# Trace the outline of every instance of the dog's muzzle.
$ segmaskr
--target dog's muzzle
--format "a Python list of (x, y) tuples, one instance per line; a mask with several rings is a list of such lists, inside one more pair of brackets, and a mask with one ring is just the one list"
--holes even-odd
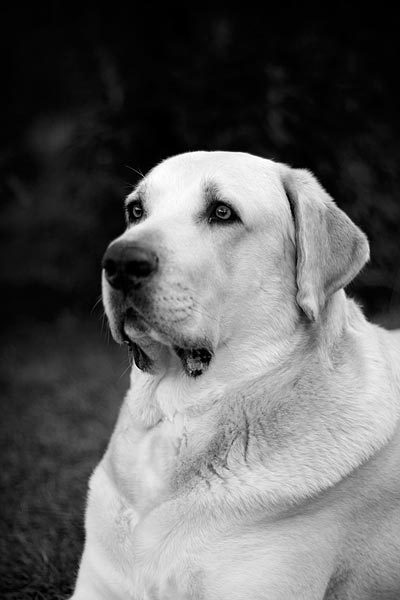
[(122, 240), (118, 240), (111, 243), (108, 247), (103, 257), (102, 264), (107, 282), (115, 289), (123, 291), (127, 291), (131, 288), (139, 287), (145, 281), (155, 274), (158, 268), (158, 256), (151, 250), (143, 246), (126, 242)]
[[(151, 304), (149, 294), (152, 286), (146, 286), (152, 279), (159, 269), (159, 260), (157, 254), (151, 249), (142, 244), (129, 242), (119, 239), (109, 245), (103, 257), (102, 264), (106, 281), (115, 292), (124, 295), (115, 304), (120, 323), (119, 332), (119, 338), (128, 345), (131, 361), (135, 362), (138, 368), (144, 371), (152, 371), (152, 360), (142, 348), (126, 332), (126, 325), (131, 325), (133, 329), (144, 334), (153, 329), (151, 317), (143, 315)], [(182, 346), (180, 341), (172, 347), (179, 358), (187, 375), (191, 377), (198, 377), (207, 369), (212, 359), (213, 354), (207, 343), (196, 343), (192, 346), (187, 340), (182, 339)]]

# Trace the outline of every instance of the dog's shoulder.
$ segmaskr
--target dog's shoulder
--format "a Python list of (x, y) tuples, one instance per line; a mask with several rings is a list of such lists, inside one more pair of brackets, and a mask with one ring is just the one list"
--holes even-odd
[(400, 405), (400, 329), (395, 330), (381, 330), (380, 333), (384, 350), (384, 354), (387, 358), (389, 364), (393, 379), (394, 390), (399, 403)]

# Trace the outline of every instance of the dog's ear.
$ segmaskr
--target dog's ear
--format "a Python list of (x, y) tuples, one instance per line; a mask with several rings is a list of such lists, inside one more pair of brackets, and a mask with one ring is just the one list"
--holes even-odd
[(315, 321), (331, 295), (348, 284), (357, 274), (369, 258), (369, 246), (366, 236), (334, 202), (312, 174), (305, 170), (286, 168), (283, 173), (283, 183), (290, 205), (294, 220), (297, 258), (296, 265), (296, 274), (298, 291), (296, 298), (298, 304), (310, 320)]

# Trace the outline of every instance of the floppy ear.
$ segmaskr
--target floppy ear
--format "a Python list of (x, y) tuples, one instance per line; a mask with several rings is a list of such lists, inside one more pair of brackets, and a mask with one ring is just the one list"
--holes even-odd
[(283, 175), (283, 181), (294, 219), (297, 257), (296, 273), (298, 290), (296, 298), (298, 304), (311, 321), (315, 321), (331, 295), (348, 284), (357, 274), (369, 258), (369, 246), (366, 236), (334, 202), (312, 174), (305, 170), (287, 168)]

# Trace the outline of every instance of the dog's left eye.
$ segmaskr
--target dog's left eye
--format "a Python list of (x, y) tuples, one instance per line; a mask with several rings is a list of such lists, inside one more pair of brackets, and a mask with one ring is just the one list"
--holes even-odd
[(127, 219), (129, 223), (134, 223), (138, 221), (143, 217), (144, 211), (142, 204), (139, 200), (137, 201), (131, 202), (128, 206), (127, 204), (126, 211)]
[(209, 219), (210, 223), (214, 222), (230, 222), (238, 220), (238, 218), (236, 214), (232, 208), (224, 204), (217, 204), (213, 209), (210, 215)]

